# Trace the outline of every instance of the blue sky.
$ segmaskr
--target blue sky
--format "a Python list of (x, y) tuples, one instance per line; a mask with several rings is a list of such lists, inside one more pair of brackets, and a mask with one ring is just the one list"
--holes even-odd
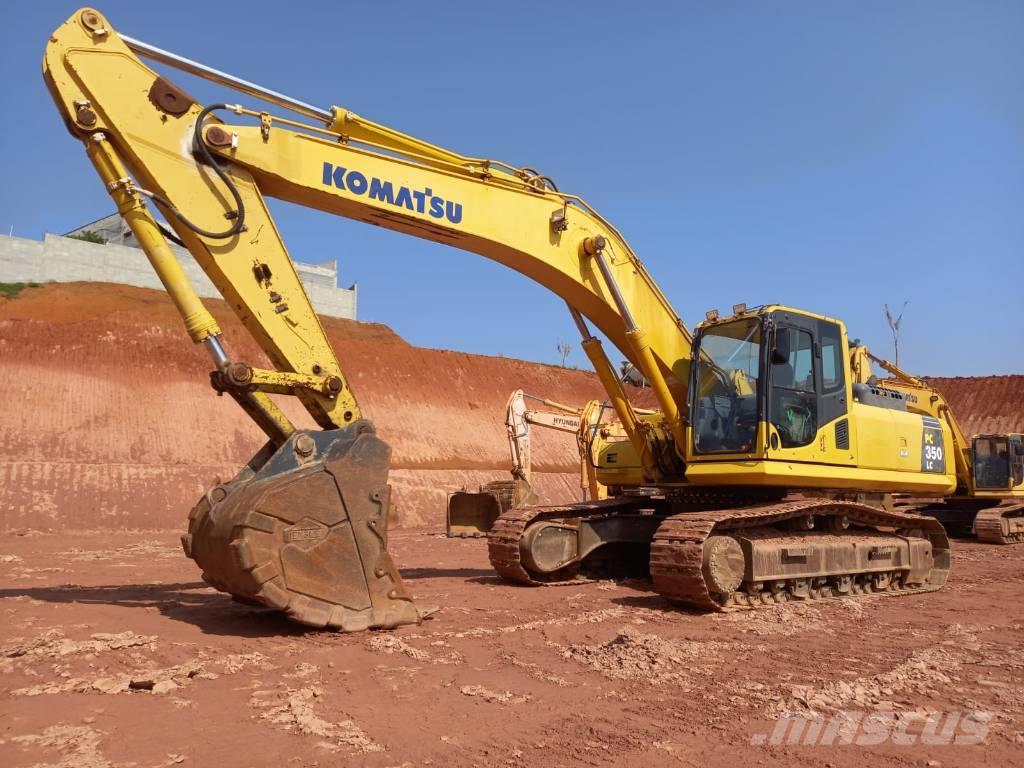
[[(882, 304), (907, 305), (901, 342), (903, 367), (924, 375), (1024, 373), (1022, 289), (1024, 274), (1024, 2), (559, 3), (526, 1), (511, 3), (245, 3), (211, 14), (207, 3), (157, 4), (111, 0), (99, 6), (119, 31), (318, 105), (340, 104), (364, 116), (459, 151), (537, 168), (585, 198), (622, 230), (686, 322), (694, 325), (710, 307), (780, 302), (838, 317), (878, 353), (892, 354)], [(575, 343), (570, 364), (587, 365), (561, 299), (482, 257), (284, 204), (272, 208), (295, 259), (339, 259), (342, 284), (360, 283), (360, 319), (385, 322), (414, 344), (555, 362), (560, 339)], [(40, 62), (47, 35), (78, 6), (35, 1), (8, 15), (0, 63), (7, 107), (1, 138), (0, 230), (30, 237), (67, 230), (111, 212), (111, 204), (78, 144), (68, 136), (41, 82)], [(203, 101), (227, 94), (174, 72), (174, 79)]]

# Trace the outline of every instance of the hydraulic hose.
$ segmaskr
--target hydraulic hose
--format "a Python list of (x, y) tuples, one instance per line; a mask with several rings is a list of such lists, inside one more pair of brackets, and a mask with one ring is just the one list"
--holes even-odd
[(235, 210), (227, 212), (226, 217), (233, 220), (231, 227), (222, 232), (211, 232), (196, 225), (192, 222), (164, 197), (154, 192), (145, 192), (158, 204), (196, 234), (210, 239), (229, 239), (244, 230), (245, 209), (242, 198), (230, 176), (220, 167), (203, 140), (202, 129), (206, 116), (215, 110), (228, 108), (225, 103), (208, 105), (198, 115), (194, 129), (194, 143), (201, 158), (214, 171), (227, 187), (235, 201)]

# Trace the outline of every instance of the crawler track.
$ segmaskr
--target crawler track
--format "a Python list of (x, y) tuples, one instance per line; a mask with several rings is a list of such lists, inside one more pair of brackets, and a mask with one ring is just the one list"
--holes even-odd
[(979, 541), (996, 544), (1011, 544), (1024, 543), (1024, 502), (1014, 500), (984, 499), (966, 499), (953, 498), (941, 501), (905, 500), (900, 503), (900, 511), (938, 520), (950, 534), (956, 537), (976, 537)]
[(636, 497), (617, 497), (612, 499), (566, 505), (524, 507), (510, 510), (499, 517), (489, 535), (488, 548), (491, 564), (501, 577), (522, 584), (535, 585), (564, 583), (573, 580), (579, 569), (576, 563), (553, 574), (530, 574), (524, 566), (521, 557), (520, 542), (527, 528), (536, 522), (569, 519), (578, 519), (638, 511), (651, 505), (648, 499)]
[[(895, 593), (924, 592), (941, 588), (948, 574), (949, 566), (948, 540), (940, 524), (918, 516), (889, 512), (863, 504), (807, 499), (748, 508), (677, 514), (666, 518), (655, 535), (651, 550), (651, 573), (655, 590), (670, 600), (705, 610), (717, 611), (780, 602), (850, 596), (880, 592)], [(734, 534), (789, 522), (809, 515), (820, 518), (844, 516), (853, 527), (859, 525), (877, 529), (922, 530), (930, 541), (934, 564), (926, 579), (918, 583), (908, 583), (895, 573), (864, 574), (852, 573), (830, 573), (813, 578), (774, 579), (767, 583), (744, 584), (742, 589), (723, 594), (711, 591), (705, 577), (705, 544), (711, 535)], [(853, 530), (824, 535), (839, 540), (857, 535)]]
[(1005, 544), (1024, 543), (1024, 503), (1011, 503), (987, 508), (978, 512), (974, 522), (974, 528), (975, 534), (979, 540), (990, 543)]
[[(650, 513), (663, 518), (650, 544), (649, 566), (654, 590), (673, 601), (712, 612), (779, 602), (852, 596), (876, 593), (903, 594), (936, 590), (944, 584), (949, 570), (949, 543), (941, 524), (926, 517), (887, 511), (863, 504), (822, 499), (805, 499), (723, 508), (722, 498), (687, 498), (681, 503), (663, 498), (620, 497), (603, 501), (562, 506), (514, 508), (500, 517), (489, 536), (490, 562), (501, 577), (523, 584), (546, 585), (571, 582), (580, 571), (581, 563), (574, 562), (553, 573), (534, 573), (524, 564), (520, 545), (528, 528), (535, 523), (557, 521), (569, 523), (593, 518)], [(859, 548), (868, 560), (907, 557), (914, 565), (893, 561), (892, 569), (855, 568), (846, 573), (832, 563), (813, 574), (759, 580), (757, 568), (770, 568), (763, 554), (781, 562), (794, 553), (827, 561), (829, 552)], [(724, 591), (707, 582), (708, 562), (720, 557), (726, 571), (743, 569), (734, 562), (740, 547), (731, 537), (721, 555), (710, 551), (731, 536), (754, 544), (753, 565), (746, 566), (747, 577)], [(817, 520), (819, 530), (799, 530), (799, 522)]]

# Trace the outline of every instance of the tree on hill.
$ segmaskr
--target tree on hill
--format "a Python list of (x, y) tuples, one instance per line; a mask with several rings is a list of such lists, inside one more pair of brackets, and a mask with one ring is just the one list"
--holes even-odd
[(565, 368), (566, 366), (567, 359), (573, 347), (567, 342), (559, 341), (557, 345), (557, 349), (561, 357), (561, 367)]
[(909, 303), (905, 301), (900, 311), (898, 316), (894, 316), (887, 304), (884, 304), (884, 309), (888, 325), (892, 332), (894, 343), (894, 363), (898, 368), (899, 364), (899, 334), (903, 315), (908, 304)]
[(97, 244), (107, 244), (107, 239), (95, 231), (86, 229), (78, 233), (68, 235), (69, 238)]

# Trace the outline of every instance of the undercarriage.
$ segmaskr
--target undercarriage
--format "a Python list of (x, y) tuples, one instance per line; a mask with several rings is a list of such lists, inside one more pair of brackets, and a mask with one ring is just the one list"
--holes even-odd
[(951, 535), (963, 537), (975, 536), (979, 541), (998, 544), (1024, 543), (1024, 501), (976, 498), (963, 499), (951, 498), (944, 500), (927, 501), (915, 500), (903, 500), (896, 507), (901, 510), (937, 519)]
[(617, 575), (615, 566), (639, 567), (651, 578), (653, 590), (676, 603), (703, 610), (717, 611), (799, 600), (846, 597), (878, 593), (903, 594), (939, 589), (945, 582), (950, 566), (949, 541), (942, 527), (935, 519), (885, 510), (859, 503), (816, 498), (768, 500), (714, 493), (679, 496), (622, 496), (603, 501), (551, 507), (528, 507), (510, 510), (499, 518), (488, 541), (491, 563), (503, 578), (535, 585), (565, 582), (583, 577)]

